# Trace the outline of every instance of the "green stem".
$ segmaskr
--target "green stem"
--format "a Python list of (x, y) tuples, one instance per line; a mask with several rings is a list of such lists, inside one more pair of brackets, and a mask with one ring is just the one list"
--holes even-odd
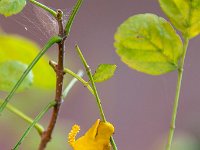
[(184, 38), (183, 52), (184, 50), (183, 54), (180, 64), (180, 68), (178, 70), (178, 77), (177, 81), (176, 94), (174, 102), (173, 110), (172, 115), (170, 127), (168, 138), (167, 147), (166, 145), (166, 150), (171, 150), (173, 138), (175, 129), (176, 121), (177, 112), (179, 103), (179, 99), (181, 87), (181, 85), (183, 74), (184, 63), (186, 55), (187, 49), (189, 43), (189, 39), (188, 38)]
[(44, 115), (48, 110), (56, 104), (56, 103), (57, 102), (53, 101), (49, 103), (38, 115), (34, 120), (32, 123), (27, 129), (24, 133), (20, 140), (18, 142), (13, 149), (14, 150), (18, 150), (19, 145), (20, 145), (25, 138), (29, 133), (31, 130), (35, 125)]
[(78, 80), (86, 87), (87, 87), (90, 92), (94, 95), (93, 89), (91, 87), (88, 82), (86, 82), (83, 78), (79, 76), (75, 73), (70, 70), (71, 69), (64, 68), (64, 72), (69, 74), (76, 78)]
[(51, 14), (55, 17), (57, 16), (57, 12), (53, 10), (45, 5), (41, 3), (36, 1), (37, 0), (29, 0), (30, 2), (40, 7), (45, 10)]
[[(28, 123), (30, 123), (30, 125), (33, 121), (34, 120), (19, 110), (15, 107), (10, 104), (7, 104), (6, 108), (11, 112), (18, 116)], [(35, 126), (34, 126), (37, 131), (38, 131), (39, 135), (43, 135), (42, 134), (44, 130), (43, 126), (37, 123), (36, 122)], [(0, 100), (0, 104), (1, 104), (4, 102)]]
[[(106, 122), (106, 118), (104, 113), (103, 110), (101, 103), (101, 101), (98, 94), (94, 80), (92, 74), (91, 70), (89, 66), (86, 61), (86, 60), (83, 55), (79, 47), (77, 46), (79, 45), (76, 45), (76, 49), (85, 68), (89, 78), (91, 82), (94, 93), (94, 95), (96, 99), (97, 103), (100, 113), (101, 119), (105, 122)], [(117, 147), (113, 138), (112, 136), (110, 139), (112, 146), (114, 150), (117, 150)]]
[[(78, 80), (78, 79), (74, 77), (70, 82), (63, 92), (63, 93), (62, 95), (63, 99), (67, 96), (70, 90)], [(77, 72), (79, 73), (75, 74), (80, 78), (82, 77), (84, 73), (83, 72), (81, 69), (80, 71)]]
[[(68, 68), (64, 68), (64, 73), (68, 73), (69, 74), (78, 80), (86, 87), (87, 87), (90, 92), (94, 95), (93, 89), (91, 87), (88, 82), (87, 82), (80, 76), (69, 69)], [(53, 61), (50, 61), (50, 65), (54, 68), (56, 67), (57, 63)]]
[(53, 44), (56, 43), (60, 42), (62, 40), (59, 36), (55, 36), (51, 38), (44, 47), (34, 59), (30, 64), (28, 67), (17, 82), (13, 88), (4, 101), (2, 105), (1, 103), (0, 110), (0, 114), (3, 111), (7, 104), (10, 100), (16, 91), (24, 80), (25, 78), (32, 69), (40, 59)]
[(87, 73), (92, 85), (92, 88), (94, 92), (94, 95), (97, 101), (98, 107), (100, 111), (100, 115), (102, 119), (102, 120), (106, 122), (106, 118), (104, 113), (103, 110), (101, 103), (101, 101), (98, 94), (94, 81), (91, 71), (91, 70), (84, 57), (79, 47), (76, 45), (76, 49), (80, 57), (80, 58), (82, 61)]
[[(53, 101), (49, 103), (38, 115), (35, 119), (30, 121), (31, 124), (24, 133), (18, 142), (13, 149), (13, 150), (17, 150), (20, 145), (25, 138), (29, 133), (33, 127), (37, 125), (37, 123), (45, 114), (49, 109), (55, 105), (56, 105), (56, 101)], [(69, 92), (77, 81), (77, 79), (73, 78), (75, 79), (72, 79), (70, 83), (69, 83), (64, 91), (62, 97), (63, 95), (63, 99), (67, 96)], [(83, 72), (81, 71), (79, 71), (78, 74), (78, 76), (83, 76)], [(7, 106), (9, 106), (8, 104)]]
[(83, 85), (87, 87), (90, 92), (94, 95), (93, 89), (91, 87), (88, 83), (89, 82), (86, 82), (83, 78), (79, 76), (75, 73), (70, 70), (71, 69), (64, 68), (64, 72), (70, 74), (71, 75), (81, 82)]
[(68, 36), (70, 32), (72, 24), (73, 24), (74, 19), (78, 12), (83, 2), (83, 0), (78, 0), (73, 9), (71, 14), (70, 15), (67, 23), (65, 28), (65, 32), (66, 36)]

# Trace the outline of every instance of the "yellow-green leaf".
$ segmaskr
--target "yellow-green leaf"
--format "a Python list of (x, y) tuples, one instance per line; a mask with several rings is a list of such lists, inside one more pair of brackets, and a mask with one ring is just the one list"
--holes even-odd
[(0, 14), (3, 14), (5, 16), (10, 16), (18, 13), (21, 12), (26, 4), (26, 0), (0, 0)]
[(112, 64), (100, 64), (96, 70), (93, 76), (95, 82), (101, 82), (105, 81), (109, 79), (113, 76), (117, 66)]
[(200, 23), (200, 0), (159, 0), (161, 8), (162, 8), (165, 13), (169, 18), (175, 27), (183, 33), (183, 34), (189, 38), (191, 38), (197, 36), (200, 32), (200, 27), (199, 29)]
[[(2, 34), (4, 35), (0, 35), (0, 62), (2, 62), (12, 60), (16, 60), (28, 65), (36, 56), (39, 53), (40, 49), (35, 43), (29, 40), (19, 36), (15, 35), (10, 35)], [(49, 67), (48, 62), (48, 57), (46, 56), (39, 60), (39, 61), (33, 69), (34, 79), (34, 81), (33, 86), (41, 89), (46, 89), (53, 88), (55, 79), (54, 73), (51, 67)]]
[(178, 67), (179, 58), (182, 56), (183, 50), (182, 42), (180, 38), (170, 24), (164, 19), (153, 14), (140, 14), (131, 17), (123, 23), (119, 27), (115, 35), (115, 41), (114, 46), (115, 44), (117, 54), (122, 58), (120, 59), (130, 67), (139, 71), (152, 75), (159, 75), (176, 70)]
[[(28, 66), (20, 62), (16, 61), (8, 61), (0, 63), (0, 89), (1, 91), (5, 91), (9, 92), (13, 87), (19, 79), (25, 70), (26, 70), (27, 67)], [(33, 74), (31, 71), (27, 76), (24, 81), (19, 88), (18, 91), (23, 91), (23, 90), (28, 88), (32, 85), (33, 81)]]

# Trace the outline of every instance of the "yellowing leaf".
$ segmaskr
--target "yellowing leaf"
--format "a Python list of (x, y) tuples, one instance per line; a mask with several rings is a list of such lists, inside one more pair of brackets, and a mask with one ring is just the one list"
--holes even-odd
[(72, 129), (72, 130), (69, 134), (69, 143), (73, 148), (75, 150), (109, 150), (111, 149), (110, 142), (110, 138), (114, 132), (114, 128), (113, 125), (107, 122), (103, 122), (98, 119), (92, 126), (85, 134), (85, 135), (76, 140), (73, 140), (76, 138), (71, 135), (77, 136), (73, 133), (75, 132), (76, 134), (79, 130), (79, 128), (76, 124)]
[[(11, 60), (14, 60), (19, 61), (25, 64), (29, 65), (31, 62), (33, 60), (40, 50), (40, 48), (35, 44), (33, 42), (19, 36), (15, 35), (10, 35), (2, 34), (4, 35), (0, 35), (0, 63), (3, 62)], [(33, 86), (40, 88), (46, 89), (53, 88), (54, 86), (55, 77), (54, 74), (55, 74), (51, 68), (48, 63), (48, 59), (47, 57), (43, 57), (36, 65), (33, 70), (34, 77), (34, 81)]]
[(197, 36), (200, 32), (200, 27), (199, 29), (200, 23), (200, 0), (159, 0), (160, 4), (161, 7), (166, 14), (177, 29), (181, 31), (184, 35), (190, 38)]
[(93, 76), (95, 82), (101, 82), (105, 81), (109, 79), (113, 76), (117, 66), (112, 64), (100, 64), (96, 70), (94, 75)]
[(26, 0), (0, 0), (0, 14), (3, 14), (5, 16), (10, 16), (14, 14), (16, 14), (22, 11), (22, 10), (26, 4)]
[[(9, 92), (14, 86), (21, 76), (26, 69), (27, 67), (27, 65), (20, 63), (22, 62), (14, 61), (5, 61), (7, 62), (0, 63), (0, 90)], [(28, 88), (32, 85), (33, 81), (33, 74), (31, 71), (27, 76), (24, 81), (19, 88), (18, 91), (23, 91), (23, 90)]]
[(179, 60), (182, 55), (183, 51), (182, 41), (170, 24), (164, 19), (153, 14), (140, 14), (131, 17), (123, 23), (119, 27), (115, 35), (115, 43), (114, 43), (116, 50), (117, 54), (120, 56), (122, 61), (130, 67), (139, 71), (152, 75), (159, 75), (167, 73), (173, 71), (177, 69)]

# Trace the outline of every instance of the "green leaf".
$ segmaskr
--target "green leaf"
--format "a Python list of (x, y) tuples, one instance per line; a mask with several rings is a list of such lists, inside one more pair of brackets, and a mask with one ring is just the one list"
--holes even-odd
[(26, 0), (0, 0), (0, 14), (3, 14), (5, 16), (10, 16), (18, 13), (21, 12), (26, 4)]
[[(4, 35), (0, 35), (0, 62), (2, 62), (12, 60), (16, 60), (28, 65), (28, 64), (32, 63), (31, 62), (39, 52), (40, 50), (40, 48), (34, 43), (33, 42), (19, 36), (15, 35), (10, 35), (2, 34)], [(34, 68), (33, 71), (34, 77), (34, 81), (33, 86), (40, 89), (46, 89), (53, 88), (54, 86), (55, 77), (54, 74), (55, 74), (52, 68), (50, 67), (49, 66), (48, 61), (48, 57), (42, 57)]]
[(200, 27), (199, 29), (200, 23), (200, 0), (159, 0), (161, 8), (162, 8), (165, 13), (170, 19), (174, 26), (184, 34), (185, 37), (186, 35), (189, 39), (190, 38), (197, 36), (200, 32)]
[[(16, 61), (8, 61), (0, 63), (0, 90), (9, 92), (13, 87), (19, 79), (25, 70), (26, 70), (27, 67), (28, 66), (20, 62)], [(21, 86), (19, 87), (18, 91), (23, 91), (23, 90), (28, 88), (32, 85), (33, 81), (33, 74), (34, 73), (30, 72), (25, 79)]]
[(100, 65), (99, 65), (95, 72), (93, 76), (95, 82), (102, 82), (107, 80), (111, 78), (114, 74), (117, 66), (112, 64), (102, 64)]
[(164, 19), (153, 14), (138, 14), (140, 15), (133, 16), (120, 25), (115, 35), (115, 41), (114, 45), (116, 49), (117, 54), (120, 56), (122, 61), (130, 67), (139, 71), (152, 75), (159, 75), (176, 70), (178, 67), (178, 63), (181, 56), (183, 52), (183, 46), (182, 42), (180, 38), (170, 24)]

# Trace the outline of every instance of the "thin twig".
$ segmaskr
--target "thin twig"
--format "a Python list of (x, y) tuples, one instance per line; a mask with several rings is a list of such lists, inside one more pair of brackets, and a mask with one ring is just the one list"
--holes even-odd
[(51, 136), (56, 123), (62, 101), (63, 84), (64, 74), (63, 70), (64, 70), (65, 49), (64, 47), (65, 37), (64, 39), (65, 34), (64, 32), (62, 16), (63, 14), (61, 10), (58, 10), (57, 14), (57, 18), (59, 29), (59, 36), (62, 37), (62, 41), (59, 43), (58, 44), (58, 64), (55, 70), (56, 72), (56, 92), (55, 97), (56, 105), (54, 106), (50, 122), (46, 131), (44, 132), (43, 133), (39, 148), (39, 150), (44, 150), (46, 147), (47, 143), (51, 140)]
[[(102, 107), (101, 101), (99, 97), (98, 92), (96, 88), (96, 86), (93, 78), (92, 73), (90, 68), (79, 47), (77, 46), (79, 45), (76, 45), (76, 49), (84, 66), (88, 75), (89, 79), (90, 79), (91, 83), (94, 93), (94, 95), (96, 99), (97, 103), (100, 113), (101, 119), (105, 122), (106, 122), (106, 118)], [(112, 146), (114, 150), (117, 150), (117, 147), (113, 137), (110, 138), (110, 139)]]
[[(81, 82), (84, 86), (88, 88), (88, 89), (91, 93), (92, 94), (94, 95), (93, 89), (91, 88), (90, 84), (77, 74), (70, 70), (71, 69), (65, 68), (64, 69), (64, 73), (70, 74), (70, 75), (74, 77)], [(51, 67), (55, 70), (56, 70), (57, 64), (56, 62), (52, 61), (49, 62), (49, 63)]]
[(173, 138), (174, 136), (175, 127), (176, 123), (177, 111), (178, 111), (179, 99), (181, 89), (181, 85), (183, 74), (184, 63), (186, 55), (189, 42), (189, 38), (185, 37), (184, 37), (183, 54), (182, 58), (180, 62), (180, 68), (178, 70), (178, 76), (176, 90), (176, 96), (175, 96), (173, 109), (172, 116), (171, 120), (169, 133), (168, 137), (168, 141), (166, 146), (166, 150), (171, 150)]
[(77, 14), (83, 2), (83, 0), (78, 0), (75, 5), (70, 16), (65, 28), (65, 31), (64, 31), (66, 35), (67, 36), (68, 36), (71, 30), (71, 27), (75, 18), (75, 17)]
[(57, 14), (56, 11), (55, 11), (43, 4), (35, 0), (29, 0), (30, 2), (38, 6), (39, 7), (40, 7), (45, 10), (47, 11), (55, 17), (56, 17)]
[[(64, 99), (68, 94), (71, 89), (78, 80), (78, 79), (74, 77), (67, 86), (63, 92), (62, 97), (63, 97), (63, 101)], [(79, 70), (77, 74), (78, 77), (79, 75), (80, 79), (84, 74), (85, 73), (81, 70)]]
[[(38, 115), (31, 123), (31, 124), (24, 133), (18, 142), (15, 146), (14, 150), (16, 149), (17, 150), (17, 149), (28, 134), (31, 130), (34, 127), (32, 126), (36, 126), (38, 121), (44, 116), (46, 112), (48, 112), (49, 109), (55, 105), (56, 105), (56, 101), (53, 101), (49, 103)], [(74, 80), (73, 78), (67, 86), (63, 93), (62, 98), (63, 96), (63, 99), (67, 96), (69, 92), (77, 81), (77, 80), (75, 77)], [(83, 71), (81, 70), (76, 74), (81, 77), (83, 76)]]
[(49, 103), (38, 115), (34, 120), (33, 122), (27, 129), (24, 133), (23, 135), (15, 146), (12, 150), (18, 150), (18, 148), (21, 144), (22, 142), (29, 133), (31, 130), (35, 125), (44, 115), (50, 108), (56, 104), (56, 103), (57, 102), (53, 101)]
[[(25, 121), (30, 124), (32, 124), (34, 120), (28, 116), (18, 109), (12, 105), (11, 104), (7, 104), (6, 106), (7, 110), (8, 110), (21, 118)], [(35, 128), (39, 134), (41, 136), (44, 130), (43, 126), (38, 123), (37, 122), (34, 126)], [(4, 102), (0, 100), (0, 104), (1, 104)]]
[[(62, 98), (63, 87), (64, 71), (65, 50), (65, 41), (69, 34), (71, 26), (76, 15), (82, 3), (82, 1), (83, 0), (78, 0), (74, 7), (75, 11), (73, 9), (73, 12), (70, 16), (67, 24), (70, 25), (64, 29), (63, 22), (63, 12), (60, 10), (57, 11), (57, 13), (56, 18), (58, 23), (59, 29), (59, 34), (58, 34), (62, 39), (58, 45), (58, 64), (55, 69), (56, 73), (56, 93), (55, 98), (56, 104), (54, 107), (52, 114), (51, 119), (48, 126), (47, 130), (43, 133), (39, 148), (39, 150), (44, 150), (47, 144), (51, 139), (51, 136), (56, 123), (63, 97)], [(81, 1), (81, 3), (79, 3), (80, 1)]]
[(0, 114), (3, 111), (7, 104), (11, 99), (12, 97), (15, 93), (24, 80), (25, 78), (37, 63), (40, 59), (46, 52), (54, 43), (57, 43), (61, 41), (61, 38), (59, 36), (55, 36), (51, 38), (44, 47), (38, 54), (34, 59), (29, 65), (25, 71), (17, 82), (14, 86), (11, 91), (5, 99), (3, 103), (0, 107)]

